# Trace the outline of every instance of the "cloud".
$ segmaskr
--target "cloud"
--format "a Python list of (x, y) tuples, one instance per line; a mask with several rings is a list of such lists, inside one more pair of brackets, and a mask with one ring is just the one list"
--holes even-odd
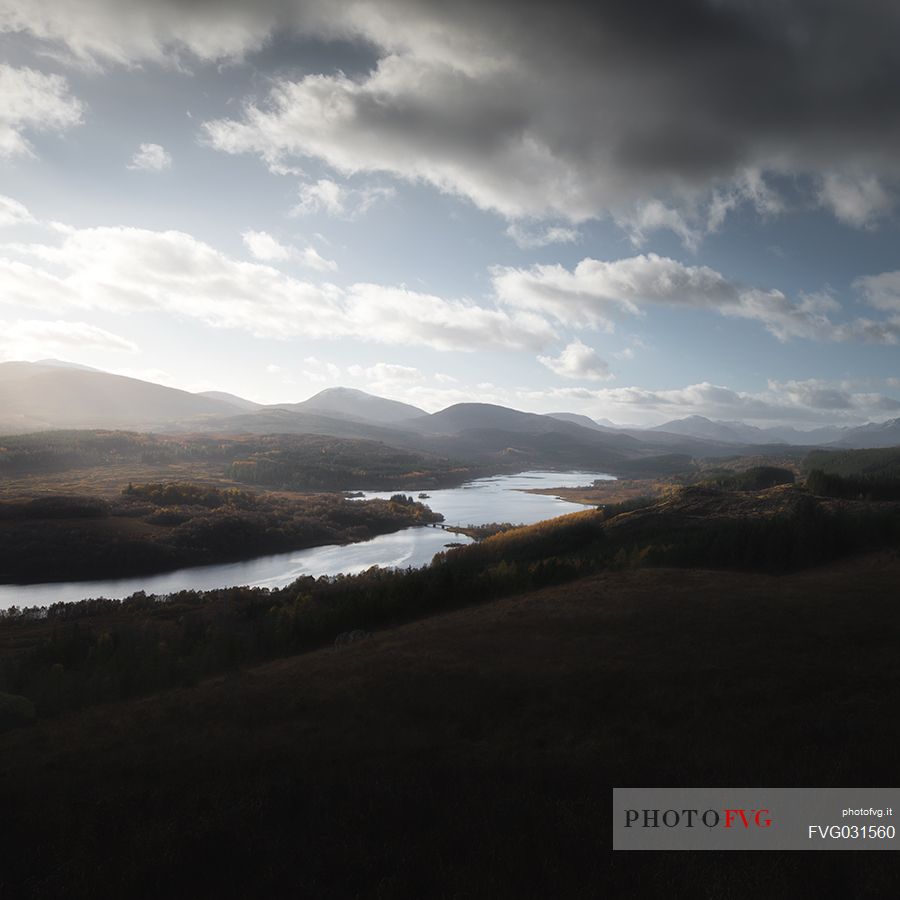
[(54, 74), (48, 75), (30, 68), (16, 68), (0, 63), (0, 157), (35, 156), (33, 149), (24, 132), (60, 131), (81, 124), (84, 109), (83, 104), (76, 98), (70, 95), (67, 81), (64, 77)]
[[(521, 129), (525, 123), (508, 88), (483, 91), (477, 80), (453, 65), (408, 55), (393, 55), (382, 58), (374, 72), (359, 81), (343, 75), (310, 75), (298, 81), (277, 81), (264, 106), (247, 106), (242, 117), (205, 122), (205, 132), (212, 146), (229, 153), (257, 153), (266, 161), (308, 157), (321, 158), (342, 174), (387, 173), (408, 181), (425, 181), (443, 191), (466, 197), (484, 209), (495, 210), (510, 217), (557, 215), (580, 222), (597, 212), (568, 181), (565, 164)], [(503, 133), (512, 126), (517, 134)]]
[(670, 258), (651, 253), (613, 261), (584, 258), (571, 271), (560, 265), (536, 265), (529, 268), (493, 267), (492, 276), (495, 293), (501, 303), (555, 319), (567, 326), (612, 329), (616, 320), (626, 316), (642, 316), (648, 307), (661, 306), (712, 311), (722, 315), (758, 321), (778, 339), (804, 338), (816, 340), (864, 340), (894, 344), (900, 337), (900, 322), (892, 320), (874, 321), (862, 318), (843, 324), (833, 323), (828, 314), (841, 307), (828, 295), (817, 294), (803, 295), (794, 302), (778, 289), (765, 289), (743, 285), (706, 266), (688, 266)]
[(887, 216), (892, 212), (895, 201), (891, 191), (887, 190), (876, 175), (868, 174), (848, 175), (844, 173), (831, 172), (824, 175), (819, 192), (819, 198), (822, 205), (831, 210), (838, 219), (846, 224), (857, 227), (872, 227), (880, 219)]
[(9, 359), (31, 359), (73, 353), (80, 351), (113, 351), (136, 352), (138, 348), (133, 342), (96, 326), (84, 322), (33, 320), (19, 320), (10, 322), (0, 322), (0, 354)]
[(298, 190), (298, 202), (291, 210), (291, 215), (300, 216), (322, 213), (334, 216), (343, 216), (354, 218), (364, 214), (379, 201), (392, 198), (396, 192), (391, 187), (372, 185), (359, 188), (349, 188), (330, 179), (320, 179), (314, 183), (301, 184)]
[(300, 78), (275, 77), (270, 94), (233, 117), (206, 124), (209, 136), (221, 150), (258, 153), (271, 163), (294, 171), (290, 159), (319, 158), (341, 173), (382, 172), (410, 181), (422, 181), (514, 219), (557, 218), (572, 223), (607, 214), (622, 222), (637, 243), (653, 228), (670, 228), (690, 245), (742, 203), (773, 212), (780, 204), (771, 187), (772, 177), (797, 177), (800, 188), (850, 224), (867, 226), (884, 212), (900, 176), (900, 94), (900, 59), (896, 53), (900, 14), (894, 3), (860, 0), (850, 10), (844, 0), (686, 2), (605, 0), (601, 3), (463, 2), (296, 0), (209, 0), (205, 2), (116, 0), (0, 0), (0, 30), (35, 38), (42, 51), (88, 66), (157, 64), (189, 68), (193, 63), (243, 59), (273, 38), (354, 42), (363, 57), (375, 53), (377, 63), (363, 75), (310, 74)]
[(311, 269), (322, 272), (333, 272), (338, 270), (337, 262), (324, 258), (313, 246), (308, 246), (302, 250), (282, 244), (267, 232), (249, 230), (242, 233), (242, 240), (254, 258), (264, 262), (287, 261), (296, 261)]
[[(700, 223), (690, 221), (697, 218), (696, 210), (685, 211), (674, 208), (657, 199), (636, 202), (632, 209), (620, 212), (614, 216), (617, 225), (627, 233), (633, 245), (638, 248), (645, 243), (650, 232), (666, 228), (675, 233), (686, 247), (696, 250), (706, 232)], [(717, 195), (714, 199), (715, 206), (711, 206), (708, 215), (709, 223), (720, 222), (723, 217), (719, 210), (727, 208)]]
[(554, 340), (557, 334), (544, 318), (529, 312), (513, 312), (480, 306), (466, 300), (448, 299), (412, 291), (405, 288), (359, 283), (348, 288), (349, 309), (357, 332), (362, 336), (369, 334), (385, 335), (386, 342), (409, 344), (421, 342), (440, 350), (464, 350), (487, 346), (517, 349), (537, 349)]
[[(7, 302), (48, 309), (100, 308), (118, 311), (162, 311), (180, 317), (197, 318), (217, 327), (239, 328), (262, 337), (351, 337), (393, 344), (424, 344), (440, 350), (472, 350), (484, 346), (539, 350), (559, 339), (553, 321), (567, 327), (612, 329), (617, 319), (643, 316), (647, 308), (657, 306), (708, 311), (758, 321), (780, 340), (864, 341), (894, 344), (900, 340), (900, 275), (890, 273), (858, 279), (855, 285), (874, 308), (895, 314), (882, 319), (862, 317), (838, 324), (829, 317), (841, 307), (830, 294), (808, 294), (791, 301), (781, 291), (740, 285), (706, 266), (689, 266), (652, 253), (609, 262), (585, 258), (571, 270), (559, 265), (536, 265), (529, 268), (495, 267), (491, 273), (496, 304), (487, 305), (410, 290), (404, 287), (360, 282), (345, 287), (296, 279), (266, 264), (237, 261), (183, 232), (117, 227), (78, 229), (55, 223), (56, 243), (0, 244), (0, 287)], [(337, 267), (311, 247), (301, 250), (283, 245), (266, 232), (247, 231), (243, 239), (253, 254), (265, 262), (291, 260), (324, 273)], [(25, 207), (8, 200), (0, 206), (14, 222), (29, 214)]]
[(0, 227), (5, 227), (24, 224), (29, 224), (35, 221), (28, 209), (20, 202), (8, 197), (0, 195)]
[(136, 65), (144, 61), (170, 65), (184, 65), (186, 55), (207, 61), (241, 57), (249, 51), (261, 47), (279, 20), (278, 9), (291, 4), (265, 2), (248, 5), (238, 1), (187, 3), (176, 0), (154, 0), (153, 4), (132, 0), (74, 0), (64, 3), (53, 0), (0, 0), (0, 31), (26, 33), (42, 42), (47, 51), (69, 62), (96, 69), (111, 65)]
[(153, 143), (141, 143), (126, 168), (133, 170), (153, 172), (160, 172), (172, 167), (172, 155), (161, 145)]
[(358, 283), (345, 288), (297, 279), (267, 265), (234, 259), (186, 233), (122, 227), (74, 228), (58, 225), (55, 243), (0, 244), (0, 293), (8, 303), (53, 310), (101, 309), (123, 314), (159, 312), (178, 318), (197, 319), (215, 327), (239, 329), (262, 338), (350, 338), (389, 344), (424, 345), (441, 350), (471, 351), (485, 346), (537, 350), (557, 338), (554, 330), (543, 318), (529, 312), (481, 306), (466, 299), (450, 299), (392, 286)]
[(893, 271), (871, 276), (864, 276), (855, 280), (853, 285), (862, 295), (868, 304), (877, 309), (900, 314), (900, 271)]
[(347, 372), (354, 378), (364, 380), (373, 384), (393, 387), (420, 383), (423, 379), (423, 375), (417, 368), (402, 365), (380, 362), (368, 367), (357, 365), (348, 367)]
[(297, 257), (300, 262), (308, 268), (322, 272), (332, 272), (337, 271), (338, 266), (335, 261), (324, 258), (313, 246), (308, 246), (299, 252)]
[(573, 243), (579, 239), (579, 233), (577, 229), (560, 225), (541, 227), (528, 226), (519, 221), (510, 223), (505, 232), (521, 249), (533, 249), (554, 244)]
[(854, 393), (819, 380), (795, 380), (783, 382), (770, 381), (765, 391), (755, 393), (736, 391), (727, 387), (706, 382), (691, 385), (681, 388), (654, 390), (636, 387), (594, 389), (582, 388), (561, 388), (530, 394), (532, 398), (581, 401), (597, 414), (623, 414), (645, 420), (652, 415), (656, 420), (677, 418), (689, 415), (703, 415), (714, 419), (737, 420), (761, 424), (788, 423), (827, 424), (836, 421), (855, 423), (900, 412), (900, 401), (875, 393)]
[(299, 201), (292, 211), (296, 215), (303, 215), (312, 214), (323, 211), (332, 215), (337, 215), (343, 213), (345, 206), (344, 194), (345, 190), (338, 183), (330, 179), (321, 179), (314, 183), (301, 185), (299, 189)]
[(595, 380), (605, 380), (611, 378), (608, 363), (599, 357), (595, 350), (576, 339), (568, 344), (557, 357), (538, 356), (538, 361), (557, 375), (572, 379)]
[[(638, 244), (651, 229), (668, 228), (692, 246), (707, 229), (716, 230), (730, 211), (745, 203), (770, 216), (784, 206), (771, 186), (772, 177), (797, 176), (799, 186), (850, 224), (865, 225), (888, 208), (889, 188), (900, 180), (900, 97), (895, 89), (900, 67), (895, 50), (900, 14), (890, 3), (864, 0), (849, 10), (837, 0), (757, 3), (654, 0), (638, 5), (611, 0), (588, 7), (574, 1), (556, 4), (470, 3), (442, 4), (384, 0), (377, 4), (333, 3), (328, 27), (310, 13), (299, 26), (311, 33), (342, 33), (377, 49), (377, 65), (358, 78), (339, 74), (277, 79), (264, 102), (248, 104), (240, 115), (206, 124), (212, 141), (224, 151), (258, 153), (266, 159), (315, 157), (343, 173), (384, 172), (409, 181), (423, 181), (513, 219), (556, 217), (575, 223), (606, 214), (621, 222)], [(845, 172), (868, 173), (854, 182)]]
[(248, 230), (242, 233), (242, 240), (255, 259), (266, 261), (280, 261), (290, 259), (293, 250), (279, 243), (276, 239), (266, 232)]
[(338, 366), (330, 362), (320, 360), (314, 356), (308, 356), (303, 361), (304, 367), (301, 374), (309, 381), (318, 382), (325, 382), (329, 381), (333, 382), (339, 378), (341, 371)]

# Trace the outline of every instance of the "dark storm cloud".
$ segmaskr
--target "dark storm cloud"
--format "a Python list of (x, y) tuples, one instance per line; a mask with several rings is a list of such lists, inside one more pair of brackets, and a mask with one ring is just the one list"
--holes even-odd
[(261, 1), (254, 4), (195, 2), (143, 4), (94, 0), (76, 14), (49, 0), (0, 0), (0, 22), (66, 45), (81, 58), (108, 63), (194, 56), (209, 60), (258, 53), (274, 37), (291, 33), (355, 43), (379, 60), (369, 73), (278, 78), (269, 100), (231, 119), (208, 124), (208, 138), (226, 152), (257, 152), (269, 160), (308, 156), (323, 158), (341, 172), (378, 171), (425, 181), (513, 218), (557, 215), (575, 221), (611, 213), (639, 235), (644, 228), (670, 226), (689, 241), (691, 233), (716, 226), (728, 210), (745, 201), (772, 212), (780, 204), (765, 184), (771, 174), (797, 175), (812, 198), (849, 223), (864, 226), (891, 210), (900, 157), (900, 7), (875, 0), (684, 0), (605, 0), (590, 4), (565, 3), (384, 0), (378, 3)]

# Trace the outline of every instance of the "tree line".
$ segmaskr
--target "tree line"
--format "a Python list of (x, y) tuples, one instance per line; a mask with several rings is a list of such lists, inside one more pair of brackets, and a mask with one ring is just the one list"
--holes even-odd
[(184, 591), (160, 598), (138, 594), (121, 601), (100, 598), (38, 610), (11, 610), (0, 616), (0, 692), (28, 699), (41, 715), (186, 684), (215, 673), (333, 643), (337, 634), (358, 629), (372, 632), (414, 618), (582, 577), (602, 570), (642, 565), (659, 565), (781, 572), (829, 561), (846, 554), (900, 544), (900, 507), (825, 502), (799, 488), (789, 503), (768, 514), (747, 516), (743, 507), (713, 514), (684, 516), (671, 501), (609, 517), (601, 511), (588, 510), (532, 526), (505, 531), (471, 545), (445, 550), (427, 567), (402, 571), (373, 568), (356, 576), (304, 577), (280, 590), (240, 588), (205, 592)]

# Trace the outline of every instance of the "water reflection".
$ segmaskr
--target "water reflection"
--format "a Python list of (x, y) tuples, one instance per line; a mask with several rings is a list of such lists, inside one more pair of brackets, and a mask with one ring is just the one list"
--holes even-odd
[[(449, 543), (469, 543), (467, 537), (428, 527), (415, 527), (355, 544), (325, 546), (261, 557), (243, 562), (193, 567), (157, 575), (107, 580), (0, 586), (0, 609), (12, 606), (40, 606), (92, 597), (122, 598), (141, 590), (162, 595), (184, 589), (207, 590), (237, 585), (247, 585), (273, 588), (285, 586), (302, 575), (354, 574), (376, 565), (384, 567), (418, 567), (426, 564)], [(484, 524), (494, 522), (529, 524), (576, 510), (578, 506), (555, 497), (528, 493), (527, 489), (539, 487), (576, 487), (612, 477), (604, 474), (578, 472), (561, 473), (533, 471), (509, 476), (494, 476), (473, 481), (456, 488), (429, 491), (429, 498), (422, 501), (444, 515), (447, 525)], [(366, 492), (363, 498), (390, 497), (392, 492)]]

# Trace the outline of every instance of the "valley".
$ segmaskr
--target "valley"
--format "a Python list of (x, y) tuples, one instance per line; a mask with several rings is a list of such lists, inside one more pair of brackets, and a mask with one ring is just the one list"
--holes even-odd
[[(616, 895), (640, 875), (650, 898), (712, 878), (720, 896), (736, 896), (750, 864), (655, 858), (640, 867), (609, 854), (610, 788), (621, 783), (787, 782), (840, 785), (862, 768), (875, 778), (891, 758), (896, 585), (900, 572), (900, 448), (854, 449), (843, 443), (763, 443), (774, 436), (689, 422), (646, 432), (468, 402), (431, 414), (356, 391), (334, 390), (298, 404), (269, 409), (212, 391), (201, 402), (231, 405), (147, 428), (78, 418), (74, 425), (0, 437), (0, 572), (6, 581), (93, 578), (98, 590), (36, 603), (10, 601), (0, 613), (0, 797), (11, 836), (0, 891), (24, 885), (32, 896), (96, 896), (98, 869), (119, 896), (352, 891), (361, 896), (522, 897)], [(752, 877), (776, 895), (838, 883), (883, 888), (890, 872), (850, 860), (817, 867), (797, 858)], [(284, 568), (235, 583), (173, 582), (154, 572), (213, 563), (248, 573), (271, 558)]]

